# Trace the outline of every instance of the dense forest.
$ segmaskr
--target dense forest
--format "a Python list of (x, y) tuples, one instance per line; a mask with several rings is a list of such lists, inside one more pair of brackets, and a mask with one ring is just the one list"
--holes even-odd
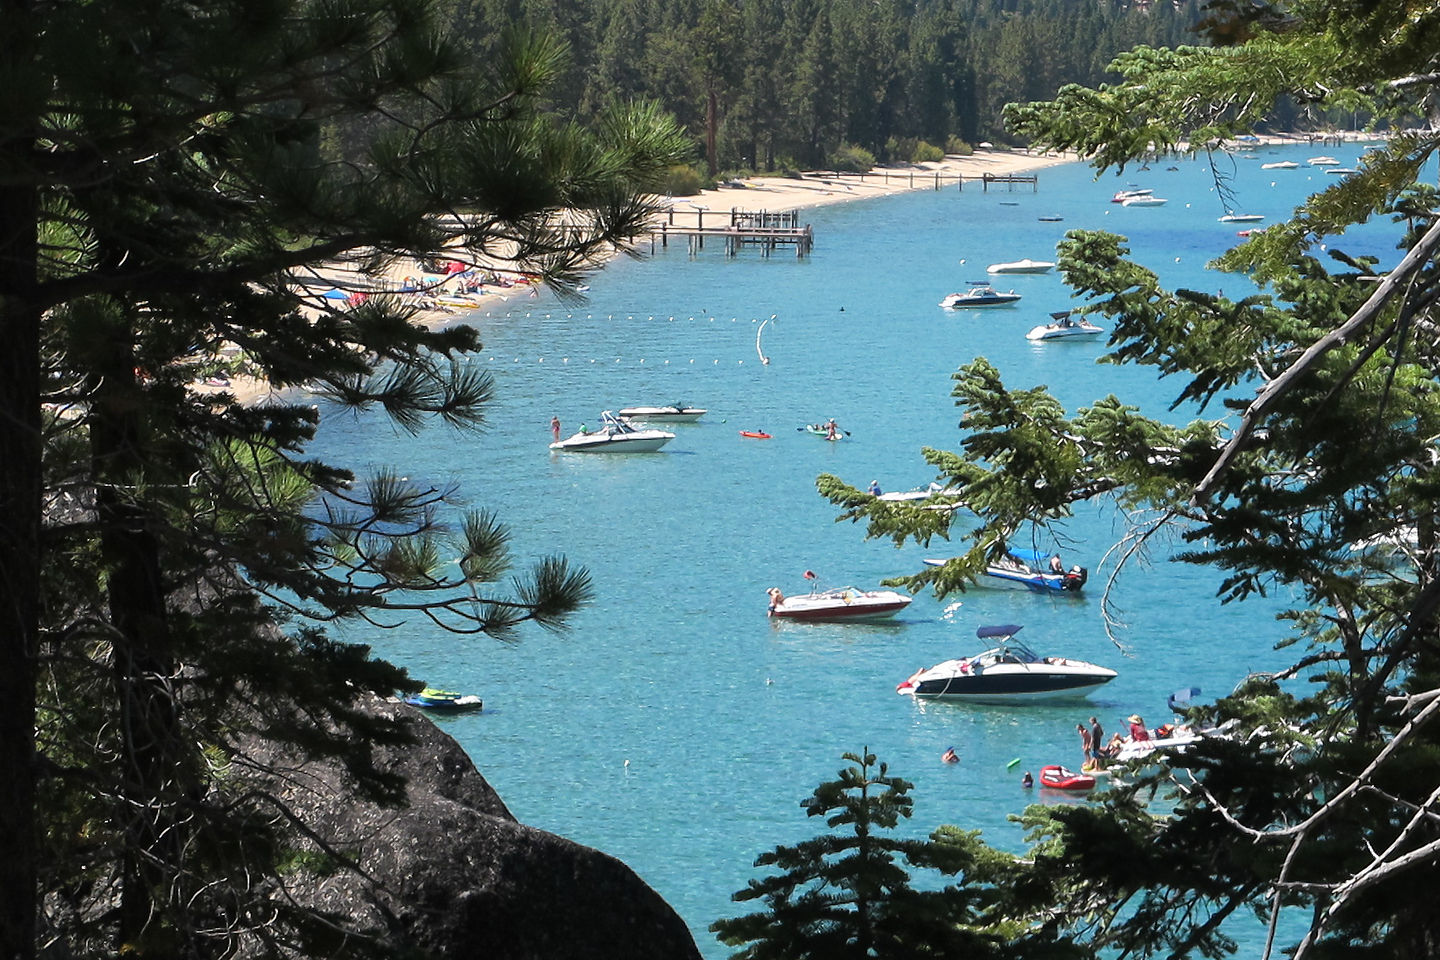
[(836, 154), (853, 145), (881, 159), (911, 160), (921, 142), (945, 150), (960, 142), (1007, 141), (1000, 114), (1006, 102), (1049, 99), (1066, 82), (1093, 86), (1106, 80), (1106, 66), (1117, 53), (1140, 44), (1170, 47), (1201, 42), (1191, 26), (1202, 16), (1202, 0), (1154, 3), (1107, 0), (453, 0), (456, 27), (481, 58), (488, 56), (499, 25), (521, 21), (566, 40), (571, 56), (552, 95), (557, 109), (587, 122), (614, 99), (651, 98), (676, 116), (697, 141), (697, 158), (708, 163), (710, 173), (726, 170), (771, 170), (833, 166)]

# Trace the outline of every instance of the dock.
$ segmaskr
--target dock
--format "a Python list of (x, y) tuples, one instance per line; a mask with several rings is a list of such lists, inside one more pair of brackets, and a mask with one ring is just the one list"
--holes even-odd
[(651, 250), (658, 244), (662, 248), (667, 248), (671, 238), (684, 238), (692, 255), (702, 250), (707, 240), (723, 242), (726, 255), (733, 257), (744, 247), (756, 247), (767, 257), (780, 247), (794, 247), (797, 258), (806, 257), (814, 247), (813, 230), (809, 224), (800, 225), (798, 211), (773, 212), (765, 211), (743, 211), (733, 208), (727, 212), (696, 207), (692, 209), (669, 209), (662, 220), (652, 226), (650, 234)]

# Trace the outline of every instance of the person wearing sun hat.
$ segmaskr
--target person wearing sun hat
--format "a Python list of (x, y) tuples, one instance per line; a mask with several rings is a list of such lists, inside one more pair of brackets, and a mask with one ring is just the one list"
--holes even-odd
[(1144, 723), (1143, 719), (1137, 714), (1132, 714), (1126, 719), (1129, 726), (1132, 742), (1150, 741), (1150, 734)]

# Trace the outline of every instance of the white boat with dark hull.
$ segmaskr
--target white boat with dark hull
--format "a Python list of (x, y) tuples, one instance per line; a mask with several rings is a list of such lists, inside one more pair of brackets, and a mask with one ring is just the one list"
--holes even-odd
[(941, 300), (939, 306), (949, 309), (958, 309), (978, 307), (1005, 306), (1017, 302), (1023, 297), (1013, 291), (1001, 292), (988, 285), (975, 285), (963, 293), (951, 293)]
[(770, 599), (768, 613), (771, 618), (813, 622), (873, 622), (889, 620), (912, 602), (912, 597), (893, 591), (870, 591), (849, 587), (813, 591), (809, 593), (787, 597), (777, 588), (773, 587), (768, 591)]
[(1227, 223), (1246, 223), (1259, 222), (1265, 219), (1264, 215), (1256, 214), (1237, 214), (1232, 211), (1218, 218), (1218, 222)]
[(619, 416), (645, 422), (659, 421), (674, 422), (692, 422), (698, 419), (708, 411), (703, 408), (686, 407), (682, 402), (667, 406), (639, 406), (623, 408), (619, 411)]
[(1049, 272), (1055, 267), (1055, 262), (1039, 261), (1028, 258), (1017, 261), (991, 264), (987, 268), (987, 274), (1041, 274)]
[(1086, 661), (1060, 657), (1042, 657), (1013, 637), (1022, 628), (1018, 624), (979, 627), (975, 633), (981, 640), (995, 640), (997, 645), (974, 656), (953, 659), (918, 671), (896, 686), (897, 693), (923, 699), (992, 703), (1075, 698), (1084, 697), (1117, 676), (1115, 671)]
[(603, 411), (601, 417), (602, 426), (600, 430), (592, 432), (583, 429), (570, 437), (550, 444), (550, 450), (566, 452), (612, 452), (635, 453), (657, 451), (676, 437), (674, 433), (661, 430), (639, 428), (609, 411)]
[(1083, 317), (1073, 315), (1068, 310), (1051, 314), (1053, 322), (1034, 327), (1026, 335), (1026, 339), (1033, 341), (1085, 338), (1095, 337), (1105, 332), (1103, 328), (1090, 322)]

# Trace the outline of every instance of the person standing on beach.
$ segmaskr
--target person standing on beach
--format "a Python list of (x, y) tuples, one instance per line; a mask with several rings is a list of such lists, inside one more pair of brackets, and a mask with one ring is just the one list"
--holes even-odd
[(561, 428), (561, 423), (558, 418), (558, 416), (552, 416), (550, 423), (553, 439), (558, 442), (560, 440)]

